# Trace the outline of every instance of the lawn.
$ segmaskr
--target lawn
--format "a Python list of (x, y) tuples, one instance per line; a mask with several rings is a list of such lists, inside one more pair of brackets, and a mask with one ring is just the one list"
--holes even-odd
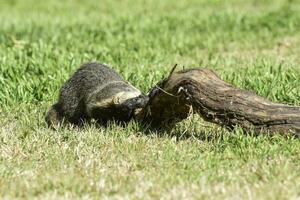
[(44, 119), (47, 108), (56, 101), (59, 89), (63, 83), (82, 63), (95, 60), (109, 65), (135, 86), (145, 92), (170, 71), (176, 62), (180, 67), (206, 67), (215, 71), (221, 78), (238, 87), (252, 91), (272, 101), (300, 106), (300, 0), (184, 0), (176, 2), (172, 0), (105, 0), (101, 1), (91, 0), (51, 0), (47, 1), (29, 0), (0, 0), (0, 199), (7, 199), (146, 199), (300, 199), (300, 139), (290, 136), (264, 134), (257, 136), (237, 128), (231, 132), (193, 116), (168, 131), (146, 131), (133, 121), (123, 128), (113, 123), (106, 128), (86, 125), (82, 128), (66, 127), (56, 131), (47, 128)]

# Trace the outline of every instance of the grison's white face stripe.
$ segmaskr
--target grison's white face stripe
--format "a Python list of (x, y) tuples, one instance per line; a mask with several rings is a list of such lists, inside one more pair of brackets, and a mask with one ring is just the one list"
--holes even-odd
[[(101, 100), (102, 101), (88, 101), (87, 105), (87, 109), (86, 111), (89, 116), (91, 116), (91, 114), (90, 112), (92, 109), (97, 107), (108, 108), (112, 105), (116, 105), (121, 104), (127, 100), (133, 98), (137, 97), (142, 94), (141, 93), (140, 91), (133, 87), (136, 90), (124, 92), (120, 92), (114, 95), (113, 97)], [(90, 97), (92, 96), (91, 94)], [(98, 89), (97, 91), (99, 91)]]
[(94, 101), (93, 106), (98, 107), (108, 107), (112, 105), (112, 104), (115, 105), (121, 104), (127, 100), (138, 96), (141, 95), (141, 92), (137, 91), (132, 91), (134, 92), (123, 92), (117, 93), (114, 97), (102, 100), (99, 102), (95, 102)]
[[(100, 87), (99, 87), (94, 91), (90, 94), (89, 95), (87, 99), (87, 102), (91, 102), (93, 99), (94, 95), (98, 94), (100, 92), (106, 87), (115, 83), (125, 83), (124, 81), (114, 81), (104, 84)], [(139, 90), (133, 86), (129, 84), (127, 83), (125, 84), (128, 84), (128, 86), (132, 88), (132, 94), (133, 93), (137, 92), (141, 94)], [(104, 102), (106, 101), (105, 99), (100, 102)], [(109, 98), (110, 101), (113, 98)], [(128, 94), (131, 93), (131, 92), (127, 92)], [(117, 93), (116, 95), (118, 95)]]

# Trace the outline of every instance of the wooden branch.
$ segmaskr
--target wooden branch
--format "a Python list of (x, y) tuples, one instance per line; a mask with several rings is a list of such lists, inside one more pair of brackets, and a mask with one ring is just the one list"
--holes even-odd
[(175, 123), (187, 118), (192, 111), (199, 114), (206, 120), (226, 127), (231, 128), (238, 126), (242, 127), (245, 131), (253, 130), (257, 132), (268, 132), (272, 133), (276, 132), (287, 133), (300, 134), (300, 107), (290, 106), (282, 104), (273, 103), (251, 92), (238, 89), (224, 82), (213, 72), (207, 69), (190, 69), (173, 73), (167, 78), (158, 83), (149, 93), (149, 101), (147, 107), (139, 111), (135, 117), (139, 120), (149, 122), (154, 126), (162, 127), (171, 126)]

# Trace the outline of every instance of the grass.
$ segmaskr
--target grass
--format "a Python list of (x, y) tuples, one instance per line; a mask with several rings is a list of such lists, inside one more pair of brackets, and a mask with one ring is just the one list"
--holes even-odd
[(82, 129), (66, 128), (56, 131), (46, 128), (44, 118), (47, 108), (56, 101), (59, 88), (81, 63), (93, 60), (106, 63), (119, 72), (130, 82), (145, 92), (165, 75), (175, 63), (187, 67), (207, 67), (213, 69), (226, 81), (238, 87), (253, 91), (273, 101), (300, 106), (300, 57), (300, 2), (295, 0), (253, 0), (249, 1), (237, 0), (187, 0), (176, 2), (169, 0), (138, 1), (132, 0), (119, 1), (115, 0), (96, 1), (60, 0), (43, 1), (31, 0), (0, 0), (0, 165), (0, 197), (6, 199), (24, 198), (29, 199), (88, 199), (92, 198), (111, 199), (292, 199), (300, 199), (300, 138), (266, 135), (254, 136), (239, 129), (229, 132), (215, 125), (207, 123), (197, 117), (193, 117), (179, 124), (172, 131), (144, 133), (134, 121), (125, 127), (119, 127), (113, 123), (107, 128), (97, 128), (92, 125), (87, 125)]

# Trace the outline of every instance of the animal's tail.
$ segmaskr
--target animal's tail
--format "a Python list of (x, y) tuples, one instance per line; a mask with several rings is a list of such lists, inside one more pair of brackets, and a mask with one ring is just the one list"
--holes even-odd
[(56, 104), (52, 105), (48, 111), (46, 115), (45, 120), (48, 126), (55, 129), (56, 128), (60, 126), (62, 124), (63, 120), (63, 116), (61, 112), (60, 106), (57, 102)]

